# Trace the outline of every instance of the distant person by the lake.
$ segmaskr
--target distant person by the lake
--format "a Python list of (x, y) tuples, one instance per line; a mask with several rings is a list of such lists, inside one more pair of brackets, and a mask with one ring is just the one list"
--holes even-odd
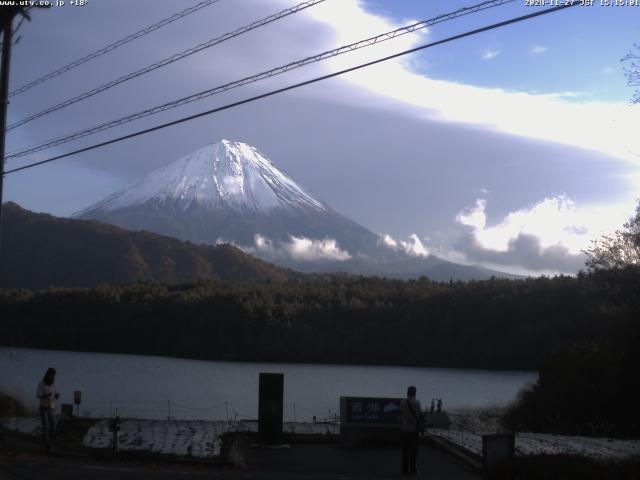
[(432, 398), (430, 408), (430, 413), (432, 413), (433, 414), (435, 410), (435, 400), (436, 399)]
[(407, 390), (407, 398), (402, 400), (400, 404), (400, 410), (402, 426), (402, 474), (417, 474), (418, 437), (420, 429), (421, 404), (416, 397), (416, 386), (409, 386)]
[(37, 389), (37, 397), (39, 400), (39, 411), (42, 429), (42, 439), (45, 446), (49, 449), (51, 448), (51, 438), (54, 436), (56, 427), (55, 408), (55, 404), (59, 396), (56, 390), (55, 380), (56, 372), (55, 368), (48, 368), (43, 378), (39, 383)]
[(437, 403), (437, 413), (440, 413), (442, 410), (443, 402), (441, 398), (438, 398)]

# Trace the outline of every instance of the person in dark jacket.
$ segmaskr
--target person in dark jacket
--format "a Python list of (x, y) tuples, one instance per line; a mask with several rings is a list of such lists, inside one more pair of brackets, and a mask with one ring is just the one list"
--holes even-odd
[(417, 474), (417, 464), (418, 438), (420, 427), (421, 404), (416, 397), (416, 386), (409, 386), (407, 392), (407, 398), (402, 400), (400, 404), (400, 413), (402, 425), (402, 474)]

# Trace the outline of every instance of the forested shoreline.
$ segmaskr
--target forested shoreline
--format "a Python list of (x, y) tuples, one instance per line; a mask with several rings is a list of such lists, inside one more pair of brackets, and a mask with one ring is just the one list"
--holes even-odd
[(372, 278), (335, 278), (325, 281), (276, 283), (272, 282), (226, 282), (211, 280), (181, 285), (146, 283), (101, 286), (93, 289), (1, 290), (0, 307), (4, 313), (0, 331), (5, 346), (159, 355), (214, 360), (322, 363), (352, 363), (500, 369), (539, 369), (548, 356), (570, 345), (624, 341), (636, 327), (632, 309), (637, 303), (639, 276), (636, 267), (618, 271), (602, 271), (570, 277), (438, 283), (425, 279), (406, 281)]

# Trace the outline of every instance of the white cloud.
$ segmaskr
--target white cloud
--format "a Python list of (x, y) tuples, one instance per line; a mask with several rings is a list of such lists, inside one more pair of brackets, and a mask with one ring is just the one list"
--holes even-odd
[(485, 50), (482, 54), (481, 56), (483, 60), (490, 60), (494, 58), (500, 54), (500, 52), (496, 50)]
[(429, 255), (429, 251), (416, 233), (410, 235), (407, 240), (397, 240), (387, 234), (380, 237), (379, 244), (387, 247), (395, 251), (400, 251), (405, 253), (410, 256), (419, 257), (425, 257)]
[[(572, 92), (538, 94), (494, 88), (479, 87), (443, 80), (435, 80), (413, 71), (409, 58), (401, 58), (352, 72), (341, 77), (361, 87), (360, 91), (345, 90), (335, 96), (340, 101), (359, 104), (366, 95), (362, 91), (362, 87), (382, 97), (402, 101), (406, 114), (459, 123), (484, 125), (506, 133), (590, 149), (638, 164), (640, 157), (631, 153), (640, 151), (640, 136), (636, 135), (634, 125), (640, 124), (640, 109), (631, 107), (625, 102), (609, 102), (581, 99)], [(366, 11), (362, 3), (336, 2), (332, 8), (326, 7), (315, 9), (309, 15), (325, 24), (339, 40), (362, 38), (374, 32), (379, 33), (401, 26)], [(332, 60), (324, 66), (334, 70), (377, 58), (425, 43), (420, 35), (412, 34)], [(494, 58), (498, 51), (486, 50), (483, 55), (488, 59)], [(341, 12), (344, 7), (346, 14), (344, 18)]]
[(610, 74), (614, 72), (614, 69), (612, 67), (606, 66), (608, 67), (603, 68), (601, 72), (603, 74)]
[(327, 238), (320, 240), (291, 236), (291, 242), (287, 246), (289, 252), (292, 257), (297, 260), (312, 261), (322, 260), (345, 261), (351, 259), (351, 255), (346, 251), (339, 248), (337, 244), (336, 240)]
[(591, 94), (587, 92), (575, 91), (570, 91), (566, 91), (556, 92), (543, 95), (547, 98), (556, 99), (577, 99), (583, 97), (589, 97)]
[(379, 243), (380, 244), (392, 249), (395, 250), (398, 248), (398, 243), (394, 238), (387, 234), (385, 234), (380, 238)]
[(478, 199), (475, 205), (460, 212), (456, 218), (457, 223), (470, 228), (469, 233), (458, 246), (459, 253), (463, 253), (468, 261), (478, 261), (496, 265), (509, 265), (534, 272), (538, 271), (573, 273), (583, 266), (584, 258), (581, 252), (589, 247), (591, 241), (620, 227), (629, 214), (618, 205), (578, 207), (570, 198), (560, 195), (546, 198), (534, 205), (511, 212), (496, 224), (488, 225), (486, 209), (488, 203), (483, 199)]
[(254, 235), (254, 240), (255, 250), (271, 257), (277, 257), (277, 252), (273, 245), (273, 242), (269, 239), (259, 234)]
[[(421, 20), (408, 18), (399, 23), (393, 22), (390, 18), (367, 12), (361, 1), (340, 1), (338, 2), (325, 2), (313, 8), (305, 11), (306, 15), (331, 26), (337, 45), (357, 41), (370, 36), (377, 35), (391, 29), (416, 23)], [(407, 38), (421, 36), (429, 32), (428, 27), (405, 36), (403, 42), (413, 42)]]
[(620, 209), (618, 205), (606, 207), (586, 207), (580, 208), (569, 198), (563, 195), (548, 197), (534, 205), (511, 212), (495, 225), (487, 226), (486, 200), (479, 198), (474, 206), (459, 213), (456, 220), (460, 224), (470, 226), (481, 246), (500, 251), (506, 251), (510, 242), (521, 234), (532, 235), (540, 239), (540, 243), (543, 248), (558, 245), (565, 247), (572, 253), (576, 254), (589, 246), (590, 241), (621, 226), (628, 216), (628, 212)]
[(278, 241), (274, 241), (259, 234), (254, 236), (254, 246), (242, 248), (249, 253), (255, 253), (268, 258), (285, 258), (300, 261), (346, 261), (352, 258), (348, 252), (339, 248), (336, 240), (327, 238), (323, 239), (312, 239), (304, 237), (290, 236), (288, 242)]
[(411, 234), (406, 242), (400, 242), (403, 246), (406, 253), (413, 256), (428, 256), (429, 253), (427, 249), (423, 244), (419, 238), (417, 234)]
[(537, 45), (536, 45), (531, 48), (531, 53), (536, 54), (536, 55), (541, 54), (547, 51), (548, 49), (548, 48), (543, 46)]
[(459, 213), (456, 218), (456, 221), (461, 224), (473, 227), (476, 230), (483, 230), (486, 224), (486, 217), (485, 212), (486, 204), (486, 200), (482, 199), (477, 199), (474, 207), (468, 208)]

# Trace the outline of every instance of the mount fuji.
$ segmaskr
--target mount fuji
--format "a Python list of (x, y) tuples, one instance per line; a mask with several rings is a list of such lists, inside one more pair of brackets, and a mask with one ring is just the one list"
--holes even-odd
[(384, 245), (380, 236), (331, 209), (328, 205), (314, 198), (256, 149), (244, 143), (222, 140), (217, 143), (208, 145), (149, 174), (137, 182), (116, 192), (95, 204), (75, 214), (75, 218), (96, 220), (133, 230), (145, 230), (197, 243), (231, 243), (258, 257), (280, 265), (304, 271), (346, 271), (351, 273), (374, 274), (409, 277), (432, 273), (436, 280), (487, 278), (496, 272), (453, 264), (433, 256), (413, 257), (402, 251), (391, 249)]
[(282, 210), (321, 213), (328, 211), (327, 207), (313, 198), (288, 177), (272, 165), (271, 161), (254, 148), (246, 144), (223, 140), (217, 143), (205, 146), (197, 151), (151, 173), (140, 181), (112, 195), (90, 208), (91, 210), (114, 211), (151, 202), (169, 203), (183, 211), (197, 205), (201, 206), (211, 211), (224, 210), (239, 212), (270, 212), (278, 209)]
[(349, 252), (370, 255), (377, 253), (379, 237), (362, 226), (332, 210), (329, 206), (315, 199), (274, 165), (256, 149), (244, 143), (223, 140), (215, 144), (208, 145), (151, 173), (139, 181), (115, 193), (73, 216), (82, 219), (92, 219), (129, 229), (146, 230), (198, 243), (213, 244), (223, 242), (233, 243), (261, 257), (287, 264), (288, 260), (322, 261), (342, 261), (352, 256)]

